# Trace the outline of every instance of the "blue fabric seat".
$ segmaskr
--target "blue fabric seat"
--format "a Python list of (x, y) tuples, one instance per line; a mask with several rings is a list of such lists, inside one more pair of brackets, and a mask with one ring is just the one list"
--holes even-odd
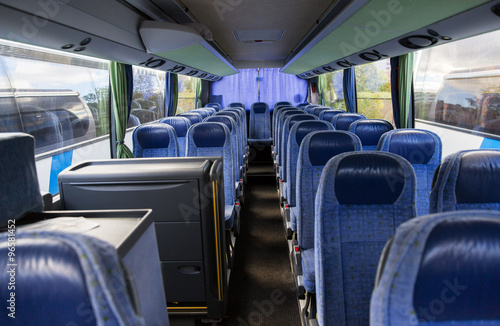
[(240, 145), (244, 148), (246, 148), (248, 142), (247, 137), (248, 139), (247, 120), (246, 113), (245, 109), (244, 109), (240, 107), (236, 107), (232, 108), (227, 108), (223, 111), (234, 112), (235, 112), (239, 114), (240, 122), (239, 130), (241, 131), (241, 135), (242, 137), (240, 139), (242, 144)]
[(246, 109), (245, 105), (243, 103), (239, 102), (231, 102), (233, 103), (229, 103), (227, 107), (242, 107), (240, 108)]
[(284, 109), (280, 111), (278, 118), (277, 125), (277, 129), (274, 150), (276, 155), (275, 160), (276, 158), (276, 163), (279, 167), (281, 164), (282, 157), (280, 157), (281, 144), (283, 128), (284, 123), (287, 117), (288, 117), (295, 114), (305, 114), (305, 112), (301, 110), (295, 109)]
[(430, 203), (429, 212), (433, 213), (459, 210), (476, 209), (500, 210), (500, 150), (492, 149), (481, 149), (477, 150), (471, 150), (461, 151), (446, 157), (443, 161), (440, 167), (437, 175), (436, 182), (433, 186), (430, 195)]
[(348, 131), (349, 131), (357, 135), (360, 139), (362, 143), (364, 151), (371, 150), (375, 150), (382, 135), (387, 132), (394, 129), (391, 123), (385, 120), (373, 119), (360, 119), (362, 120), (357, 120), (350, 124)]
[(129, 119), (127, 124), (127, 128), (129, 128), (137, 126), (141, 124), (140, 119), (136, 116), (132, 114), (130, 114)]
[(133, 133), (133, 153), (136, 158), (149, 157), (179, 157), (179, 147), (175, 130), (172, 126), (164, 123), (151, 123), (141, 125), (136, 128)]
[[(391, 152), (400, 155), (409, 161), (413, 165), (417, 180), (416, 193), (417, 215), (425, 215), (429, 213), (429, 197), (432, 186), (432, 181), (436, 170), (441, 162), (442, 154), (442, 148), (441, 139), (434, 133), (429, 131), (416, 129), (401, 129), (389, 131), (382, 136), (376, 150)], [(365, 120), (357, 120), (360, 122)]]
[(271, 135), (270, 114), (269, 107), (267, 103), (261, 102), (257, 102), (252, 104), (250, 111), (249, 132), (248, 140), (250, 144), (255, 142), (267, 144), (272, 144)]
[[(15, 293), (15, 319), (8, 316), (9, 311), (5, 309), (0, 316), (0, 324), (9, 326), (14, 319), (17, 325), (36, 325), (45, 326), (74, 324), (83, 325), (145, 325), (145, 321), (140, 315), (138, 308), (132, 303), (137, 302), (135, 292), (128, 292), (126, 279), (131, 280), (125, 275), (116, 250), (111, 244), (95, 238), (75, 233), (18, 229), (15, 234), (16, 241)], [(0, 233), (0, 265), (9, 266), (8, 232)], [(5, 285), (0, 290), (0, 296), (7, 301), (10, 296), (8, 286), (11, 275), (4, 270), (0, 275), (0, 282)]]
[(243, 146), (243, 141), (241, 141), (243, 137), (245, 137), (244, 133), (244, 129), (241, 128), (243, 124), (241, 120), (241, 116), (238, 109), (237, 111), (236, 107), (235, 109), (227, 110), (229, 109), (224, 109), (220, 111), (215, 114), (217, 116), (227, 116), (231, 118), (235, 121), (238, 134), (239, 143), (237, 145), (239, 148), (239, 153), (244, 156), (242, 157), (238, 157), (238, 163), (241, 167), (245, 163), (247, 162), (245, 161), (246, 157), (245, 158), (246, 151), (246, 147)]
[(217, 103), (208, 103), (204, 106), (207, 107), (214, 108), (217, 112), (221, 110), (222, 110), (222, 108), (221, 104)]
[(339, 115), (337, 114), (342, 114), (346, 113), (346, 111), (339, 109), (330, 109), (328, 110), (324, 110), (319, 113), (319, 118), (326, 121), (331, 122), (334, 116)]
[(315, 293), (314, 260), (314, 253), (315, 208), (314, 204), (323, 169), (328, 161), (333, 157), (342, 153), (361, 150), (361, 143), (358, 137), (351, 133), (344, 131), (318, 131), (310, 133), (303, 139), (299, 152), (297, 171), (296, 198), (296, 209), (292, 210), (292, 230), (297, 232), (297, 241), (303, 255), (302, 260), (302, 266), (304, 273), (304, 286), (307, 292), (311, 293)]
[(243, 178), (242, 161), (237, 158), (241, 158), (241, 154), (240, 142), (239, 138), (240, 136), (236, 128), (236, 123), (232, 117), (220, 115), (214, 115), (216, 116), (207, 117), (203, 122), (217, 122), (225, 124), (228, 128), (231, 136), (231, 143), (232, 153), (234, 160), (235, 164), (233, 168), (235, 189), (238, 189), (240, 180)]
[(329, 107), (317, 107), (311, 110), (312, 112), (310, 113), (316, 116), (319, 117), (320, 113), (324, 111), (332, 109)]
[(304, 107), (304, 111), (309, 114), (312, 114), (313, 110), (318, 107), (320, 107), (320, 105), (316, 104), (308, 104), (308, 105)]
[(306, 106), (310, 104), (311, 103), (305, 102), (301, 103), (300, 102), (297, 106), (297, 108), (304, 109), (305, 109)]
[(316, 196), (315, 209), (315, 277), (316, 283), (317, 317), (319, 325), (368, 325), (370, 301), (376, 275), (378, 261), (385, 244), (393, 235), (399, 225), (416, 216), (415, 205), (415, 175), (409, 162), (396, 154), (384, 152), (371, 151), (371, 152), (351, 152), (338, 155), (328, 161), (323, 171)]
[(211, 110), (206, 110), (203, 108), (197, 108), (199, 109), (195, 109), (188, 112), (191, 113), (199, 113), (202, 117), (204, 119), (210, 116), (211, 114)]
[(212, 107), (208, 107), (204, 106), (206, 107), (200, 108), (201, 109), (208, 111), (210, 115), (212, 115), (216, 113), (218, 111), (214, 108)]
[(39, 186), (35, 162), (35, 140), (33, 136), (25, 133), (19, 133), (1, 132), (0, 137), (0, 171), (0, 205), (1, 209), (0, 218), (0, 227), (6, 226), (9, 220), (14, 220), (19, 219), (31, 212), (39, 212), (43, 210), (43, 204)]
[(185, 118), (189, 119), (192, 125), (196, 124), (197, 123), (202, 122), (203, 118), (203, 116), (199, 113), (190, 111), (188, 112), (181, 113), (175, 116), (177, 116), (185, 117)]
[(226, 229), (233, 229), (234, 221), (237, 216), (235, 197), (234, 180), (234, 164), (231, 145), (231, 137), (229, 129), (225, 124), (217, 122), (204, 122), (204, 123), (192, 125), (188, 131), (187, 138), (187, 157), (198, 156), (219, 156), (223, 158), (224, 176), (225, 214), (225, 223)]
[(279, 101), (274, 104), (273, 108), (276, 109), (281, 106), (292, 106), (292, 104), (290, 102), (286, 101)]
[(350, 124), (357, 120), (363, 119), (367, 118), (363, 115), (355, 113), (343, 113), (334, 116), (331, 121), (332, 124), (336, 131), (337, 130), (344, 130), (348, 131), (349, 129)]
[(184, 117), (180, 116), (175, 116), (173, 117), (169, 117), (163, 118), (158, 121), (161, 123), (165, 123), (173, 127), (176, 132), (177, 139), (179, 148), (179, 156), (183, 157), (186, 156), (186, 137), (187, 131), (191, 125), (190, 120)]
[(299, 113), (304, 113), (303, 111), (293, 107), (283, 106), (285, 107), (278, 107), (274, 113), (272, 130), (273, 130), (272, 134), (273, 138), (273, 146), (276, 148), (279, 141), (277, 136), (279, 132), (279, 126), (282, 122), (281, 120), (281, 116), (284, 112), (292, 110), (292, 111), (296, 111)]
[(429, 215), (408, 221), (398, 228), (391, 242), (381, 258), (376, 286), (371, 298), (370, 311), (370, 325), (384, 326), (395, 325), (443, 326), (460, 325), (476, 326), (485, 325), (500, 325), (500, 279), (498, 275), (500, 260), (498, 253), (500, 246), (500, 212), (480, 210), (464, 210)]

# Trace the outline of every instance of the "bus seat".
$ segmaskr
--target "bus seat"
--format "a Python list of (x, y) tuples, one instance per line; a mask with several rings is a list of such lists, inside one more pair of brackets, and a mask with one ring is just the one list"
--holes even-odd
[(339, 109), (331, 109), (327, 110), (324, 110), (319, 113), (319, 118), (326, 121), (331, 122), (334, 116), (338, 114), (342, 114), (347, 112), (346, 111)]
[(291, 224), (292, 230), (297, 232), (297, 240), (302, 256), (301, 266), (304, 271), (304, 286), (306, 291), (310, 293), (315, 293), (314, 262), (314, 242), (315, 198), (321, 178), (324, 167), (331, 158), (342, 153), (361, 150), (361, 143), (358, 137), (351, 133), (344, 131), (331, 131), (318, 131), (310, 133), (303, 139), (299, 152), (297, 171), (296, 200), (296, 207), (292, 212)]
[(157, 120), (158, 118), (156, 112), (148, 110), (149, 109), (132, 109), (131, 112), (131, 116), (132, 114), (138, 117), (141, 123), (145, 123)]
[(0, 227), (6, 226), (9, 220), (16, 220), (21, 218), (29, 212), (39, 212), (43, 210), (43, 204), (38, 181), (37, 172), (35, 164), (35, 140), (33, 136), (25, 133), (15, 133), (5, 132), (0, 134), (0, 190), (1, 188), (0, 205), (2, 209), (0, 216)]
[(128, 120), (127, 127), (127, 128), (131, 128), (137, 126), (141, 124), (140, 119), (138, 117), (131, 113)]
[(283, 106), (285, 107), (279, 107), (275, 110), (273, 120), (272, 130), (273, 146), (273, 150), (276, 156), (277, 147), (278, 147), (277, 143), (279, 142), (278, 138), (279, 130), (279, 126), (281, 123), (281, 117), (284, 112), (292, 110), (292, 111), (296, 111), (298, 113), (304, 113), (304, 111), (298, 109), (293, 107)]
[(187, 135), (187, 157), (206, 156), (220, 156), (223, 158), (224, 178), (225, 216), (225, 223), (226, 229), (232, 229), (234, 225), (238, 233), (239, 222), (238, 219), (239, 213), (236, 207), (234, 183), (233, 182), (234, 177), (233, 168), (233, 158), (231, 144), (231, 137), (229, 129), (225, 124), (217, 122), (204, 122), (204, 123), (192, 125), (189, 129)]
[(292, 106), (292, 104), (290, 102), (286, 101), (279, 101), (274, 104), (273, 108), (275, 111), (278, 107), (283, 106)]
[(316, 116), (319, 117), (319, 116), (322, 111), (328, 110), (332, 109), (329, 107), (317, 107), (311, 110), (313, 111), (310, 113)]
[(400, 156), (392, 153), (371, 151), (340, 154), (328, 161), (323, 171), (318, 189), (315, 206), (315, 245), (317, 317), (318, 325), (329, 325), (350, 324), (369, 325), (370, 299), (376, 275), (378, 261), (385, 244), (393, 235), (400, 224), (416, 216), (415, 205), (415, 176), (411, 164)]
[(132, 137), (133, 139), (133, 153), (136, 158), (149, 157), (179, 157), (179, 147), (175, 130), (172, 126), (164, 123), (150, 123), (148, 124), (143, 124), (134, 129)]
[(310, 104), (311, 103), (305, 102), (301, 103), (300, 102), (297, 106), (297, 108), (301, 109), (305, 109), (306, 106)]
[(243, 158), (245, 169), (245, 175), (248, 165), (248, 156), (249, 154), (248, 141), (247, 118), (245, 109), (241, 107), (231, 107), (223, 110), (223, 111), (239, 113), (240, 125), (238, 128), (241, 134), (240, 138), (241, 144), (243, 151)]
[(63, 141), (62, 131), (62, 127), (57, 116), (54, 113), (39, 107), (23, 105), (24, 106), (20, 106), (21, 118), (24, 129), (25, 132), (35, 136), (35, 145), (37, 149), (49, 146), (54, 147), (54, 145), (61, 145)]
[(210, 111), (204, 109), (202, 108), (198, 108), (200, 109), (195, 109), (188, 112), (195, 113), (199, 113), (202, 117), (204, 119), (210, 116), (211, 115)]
[(475, 209), (481, 209), (500, 210), (500, 150), (490, 149), (480, 149), (478, 150), (469, 150), (461, 151), (446, 157), (440, 166), (436, 181), (432, 188), (430, 195), (430, 202), (429, 213), (435, 213), (458, 210)]
[(202, 122), (203, 118), (201, 114), (196, 112), (188, 111), (189, 112), (184, 112), (177, 115), (175, 116), (179, 116), (184, 117), (190, 120), (191, 124), (193, 125), (197, 123)]
[(289, 144), (288, 139), (289, 141), (290, 130), (294, 124), (300, 121), (307, 121), (318, 120), (318, 118), (311, 114), (303, 114), (299, 114), (291, 115), (286, 119), (283, 127), (282, 138), (282, 145), (280, 149), (280, 154), (283, 159), (281, 163), (281, 167), (279, 172), (281, 181), (280, 180), (281, 191), (280, 195), (284, 201), (287, 201), (287, 192), (288, 178), (287, 171)]
[(333, 128), (331, 124), (325, 121), (316, 120), (310, 121), (299, 121), (293, 125), (290, 131), (289, 139), (287, 165), (286, 165), (288, 180), (286, 191), (287, 204), (284, 208), (284, 221), (288, 236), (291, 236), (291, 230), (290, 210), (295, 210), (296, 205), (297, 173), (296, 174), (298, 162), (299, 151), (302, 141), (306, 135), (314, 131), (333, 130)]
[(389, 131), (394, 129), (391, 123), (385, 120), (373, 119), (360, 119), (362, 120), (357, 120), (350, 124), (348, 131), (356, 134), (360, 139), (363, 145), (363, 150), (371, 151), (376, 149), (380, 138), (383, 134)]
[(276, 142), (274, 148), (276, 155), (276, 163), (278, 167), (282, 164), (281, 163), (282, 157), (280, 156), (281, 140), (283, 128), (284, 120), (285, 122), (286, 118), (294, 114), (304, 114), (306, 113), (302, 110), (296, 109), (284, 109), (279, 112), (279, 114), (277, 124), (277, 131), (275, 136), (276, 138)]
[(218, 111), (214, 108), (212, 107), (208, 107), (206, 106), (200, 109), (203, 109), (209, 112), (211, 116), (212, 115), (214, 114)]
[(207, 107), (209, 107), (214, 108), (217, 112), (221, 110), (222, 108), (221, 104), (217, 103), (208, 103), (204, 106)]
[[(9, 232), (0, 233), (0, 264), (8, 267), (0, 276), (0, 283), (5, 284), (0, 291), (2, 299), (15, 298), (15, 307), (14, 311), (7, 309), (0, 315), (0, 324), (7, 325), (13, 320), (20, 325), (38, 325), (42, 326), (78, 324), (93, 325), (107, 324), (114, 325), (146, 325), (138, 310), (138, 300), (129, 277), (123, 272), (123, 266), (114, 247), (107, 242), (81, 234), (51, 231), (34, 231), (18, 229), (16, 233), (16, 266), (9, 269)], [(12, 280), (10, 270), (14, 270), (15, 282), (15, 297), (8, 290), (9, 279)], [(15, 318), (9, 317), (10, 312)]]
[(250, 111), (249, 132), (248, 143), (255, 143), (257, 142), (271, 145), (272, 140), (271, 139), (270, 113), (268, 104), (263, 102), (256, 102), (252, 104)]
[(243, 103), (239, 102), (234, 102), (230, 103), (227, 107), (240, 107), (244, 109), (246, 109), (245, 105)]
[(364, 115), (356, 113), (343, 113), (334, 116), (331, 121), (332, 124), (336, 130), (344, 130), (348, 131), (349, 129), (350, 124), (357, 120), (362, 119), (367, 119)]
[(245, 159), (244, 163), (246, 163), (247, 156), (245, 156), (246, 152), (246, 147), (241, 140), (244, 137), (246, 140), (246, 130), (243, 126), (244, 120), (242, 120), (240, 110), (244, 110), (241, 108), (234, 108), (232, 109), (224, 109), (216, 113), (216, 116), (227, 116), (233, 119), (236, 124), (236, 129), (239, 134), (240, 145), (238, 145), (243, 147), (240, 151), (240, 152), (243, 156), (243, 158), (238, 158), (238, 162), (241, 164)]
[(179, 156), (184, 157), (186, 156), (186, 137), (187, 131), (191, 125), (190, 120), (184, 117), (180, 116), (174, 116), (172, 117), (168, 117), (160, 119), (158, 123), (165, 123), (173, 127), (176, 133), (179, 149)]
[[(416, 193), (417, 215), (427, 215), (429, 212), (429, 196), (432, 186), (432, 181), (436, 170), (441, 162), (442, 154), (442, 145), (440, 137), (432, 132), (426, 130), (414, 129), (401, 129), (389, 131), (380, 138), (377, 150), (391, 152), (400, 155), (409, 161), (413, 165), (417, 180)], [(360, 122), (365, 120), (359, 120), (354, 123)]]
[(500, 264), (500, 257), (494, 248), (500, 248), (500, 212), (481, 210), (465, 210), (428, 215), (406, 222), (398, 228), (392, 241), (388, 244), (380, 261), (375, 290), (373, 292), (370, 305), (370, 325), (478, 325), (500, 325), (500, 304), (498, 268)]
[(231, 139), (231, 146), (233, 158), (234, 158), (233, 171), (235, 189), (237, 189), (237, 197), (241, 197), (243, 190), (243, 163), (241, 151), (243, 150), (239, 147), (240, 141), (240, 135), (238, 132), (234, 119), (228, 116), (220, 115), (216, 115), (207, 118), (202, 121), (205, 122), (216, 122), (225, 124), (228, 128), (230, 133)]

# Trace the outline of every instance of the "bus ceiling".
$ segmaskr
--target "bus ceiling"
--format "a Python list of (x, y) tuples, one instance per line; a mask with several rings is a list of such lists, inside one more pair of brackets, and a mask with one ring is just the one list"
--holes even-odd
[(500, 29), (500, 1), (474, 0), (371, 0), (316, 0), (313, 5), (307, 1), (298, 1), (282, 6), (268, 0), (220, 0), (208, 1), (186, 0), (52, 0), (30, 1), (1, 0), (0, 38), (176, 73), (215, 81), (246, 68), (281, 68), (282, 72), (306, 78), (399, 55), (464, 38)]

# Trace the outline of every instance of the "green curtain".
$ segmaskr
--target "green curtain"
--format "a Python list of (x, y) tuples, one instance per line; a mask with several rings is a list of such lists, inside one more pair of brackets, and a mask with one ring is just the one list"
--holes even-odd
[(129, 148), (125, 145), (124, 140), (126, 132), (128, 116), (127, 97), (127, 84), (126, 73), (124, 64), (112, 61), (110, 64), (110, 81), (113, 100), (113, 110), (115, 119), (116, 141), (117, 158), (132, 158), (134, 157)]
[(196, 108), (198, 108), (202, 107), (201, 95), (202, 87), (202, 81), (200, 78), (196, 78)]
[(398, 72), (399, 88), (400, 119), (400, 128), (408, 128), (409, 118), (411, 106), (411, 91), (413, 72), (413, 53), (408, 53), (399, 57), (399, 68)]
[(318, 103), (322, 105), (325, 105), (325, 96), (327, 89), (327, 75), (325, 74), (321, 74), (323, 75), (318, 76), (318, 92), (319, 96)]

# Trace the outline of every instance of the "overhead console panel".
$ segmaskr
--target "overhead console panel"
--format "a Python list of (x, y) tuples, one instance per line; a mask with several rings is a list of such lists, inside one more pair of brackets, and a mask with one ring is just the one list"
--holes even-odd
[(142, 22), (150, 19), (133, 8), (118, 1), (82, 0), (34, 1), (0, 0), (0, 38), (13, 41), (55, 49), (70, 53), (75, 53), (169, 72), (191, 76), (214, 81), (221, 79), (225, 71), (219, 71), (212, 68), (210, 72), (197, 67), (191, 66), (182, 60), (178, 61), (147, 52), (139, 33), (139, 28)]
[(376, 61), (385, 58), (393, 57), (418, 50), (487, 32), (500, 29), (500, 22), (499, 11), (500, 1), (474, 0), (444, 0), (440, 1), (428, 0), (392, 0), (374, 1), (361, 0), (351, 2), (339, 15), (302, 50), (287, 62), (281, 71), (285, 73), (294, 74), (302, 78), (309, 78), (326, 73)]

